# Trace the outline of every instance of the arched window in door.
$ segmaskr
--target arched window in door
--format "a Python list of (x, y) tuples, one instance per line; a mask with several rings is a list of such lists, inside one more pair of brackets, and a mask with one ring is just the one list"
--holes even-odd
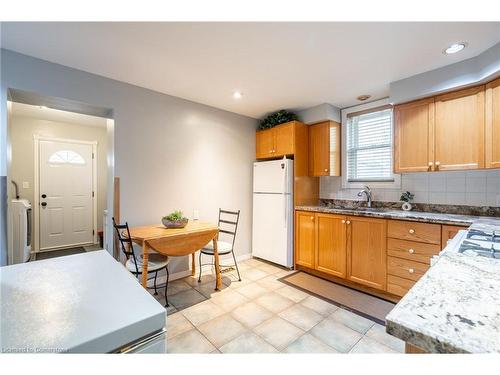
[(81, 155), (74, 151), (70, 150), (61, 150), (52, 154), (49, 158), (49, 163), (54, 164), (65, 164), (84, 165), (85, 161)]

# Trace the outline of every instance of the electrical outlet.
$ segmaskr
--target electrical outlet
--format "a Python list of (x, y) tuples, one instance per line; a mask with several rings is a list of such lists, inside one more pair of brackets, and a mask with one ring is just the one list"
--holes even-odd
[(25, 189), (29, 189), (30, 187), (30, 183), (26, 181), (23, 181), (22, 183), (22, 187)]
[(193, 210), (193, 220), (199, 220), (199, 210)]

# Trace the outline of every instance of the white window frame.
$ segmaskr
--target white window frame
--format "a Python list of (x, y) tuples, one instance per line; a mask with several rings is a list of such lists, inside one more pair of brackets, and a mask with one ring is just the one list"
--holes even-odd
[(382, 189), (401, 189), (401, 175), (393, 173), (394, 181), (382, 181), (352, 182), (348, 181), (347, 168), (347, 127), (348, 115), (352, 113), (373, 109), (375, 110), (379, 107), (390, 105), (389, 98), (387, 98), (368, 103), (351, 107), (341, 110), (342, 143), (341, 145), (342, 155), (342, 189), (353, 189), (362, 188), (367, 185), (371, 188)]

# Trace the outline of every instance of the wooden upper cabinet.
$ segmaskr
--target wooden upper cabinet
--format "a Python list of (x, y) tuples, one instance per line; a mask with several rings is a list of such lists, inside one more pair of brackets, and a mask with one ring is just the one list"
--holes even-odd
[(288, 155), (293, 155), (295, 151), (295, 129), (298, 123), (294, 121), (288, 123), (282, 124), (270, 129), (256, 131), (256, 159), (276, 158)]
[(273, 129), (269, 129), (267, 130), (263, 130), (257, 131), (256, 136), (256, 159), (273, 157), (275, 147), (274, 143), (275, 141)]
[(486, 115), (486, 145), (485, 143), (486, 168), (500, 168), (500, 77), (486, 85), (485, 103), (486, 107), (485, 113)]
[(395, 173), (417, 172), (428, 171), (432, 170), (434, 155), (434, 98), (430, 98), (395, 106), (394, 111), (394, 169)]
[(317, 213), (316, 218), (317, 233), (316, 242), (316, 270), (320, 271), (342, 278), (346, 277), (347, 246), (346, 241), (346, 223), (347, 219), (345, 216)]
[(315, 264), (315, 223), (316, 215), (314, 212), (298, 211), (296, 212), (295, 229), (295, 263), (302, 266), (310, 268), (314, 268)]
[(347, 239), (348, 243), (347, 248), (348, 259), (347, 264), (347, 279), (380, 290), (386, 290), (387, 261), (386, 254), (387, 222), (383, 219), (376, 219), (364, 217), (347, 217)]
[(309, 126), (309, 172), (311, 176), (340, 176), (340, 124), (333, 121), (326, 121)]
[(275, 154), (278, 156), (293, 155), (295, 150), (295, 122), (290, 122), (285, 124), (279, 125), (273, 129), (275, 134)]
[(435, 97), (435, 156), (434, 166), (435, 170), (456, 170), (484, 168), (484, 147), (485, 141), (484, 137), (485, 123), (485, 86), (479, 86), (442, 95)]

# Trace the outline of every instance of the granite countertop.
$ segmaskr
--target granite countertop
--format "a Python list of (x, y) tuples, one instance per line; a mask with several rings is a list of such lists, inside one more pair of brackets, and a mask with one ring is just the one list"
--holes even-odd
[[(460, 232), (443, 250), (437, 261), (399, 302), (386, 318), (386, 329), (388, 333), (424, 350), (433, 353), (500, 353), (500, 260), (463, 254), (457, 251), (465, 236), (466, 230)], [(493, 228), (500, 231), (500, 220), (488, 219), (480, 219), (473, 224), (474, 229)]]
[(440, 213), (423, 212), (415, 211), (407, 211), (391, 209), (377, 208), (370, 209), (364, 208), (356, 208), (330, 207), (318, 205), (314, 206), (296, 206), (295, 210), (318, 212), (338, 214), (345, 214), (355, 216), (362, 216), (380, 218), (425, 222), (432, 223), (468, 226), (480, 219), (485, 218), (478, 216), (464, 215)]

